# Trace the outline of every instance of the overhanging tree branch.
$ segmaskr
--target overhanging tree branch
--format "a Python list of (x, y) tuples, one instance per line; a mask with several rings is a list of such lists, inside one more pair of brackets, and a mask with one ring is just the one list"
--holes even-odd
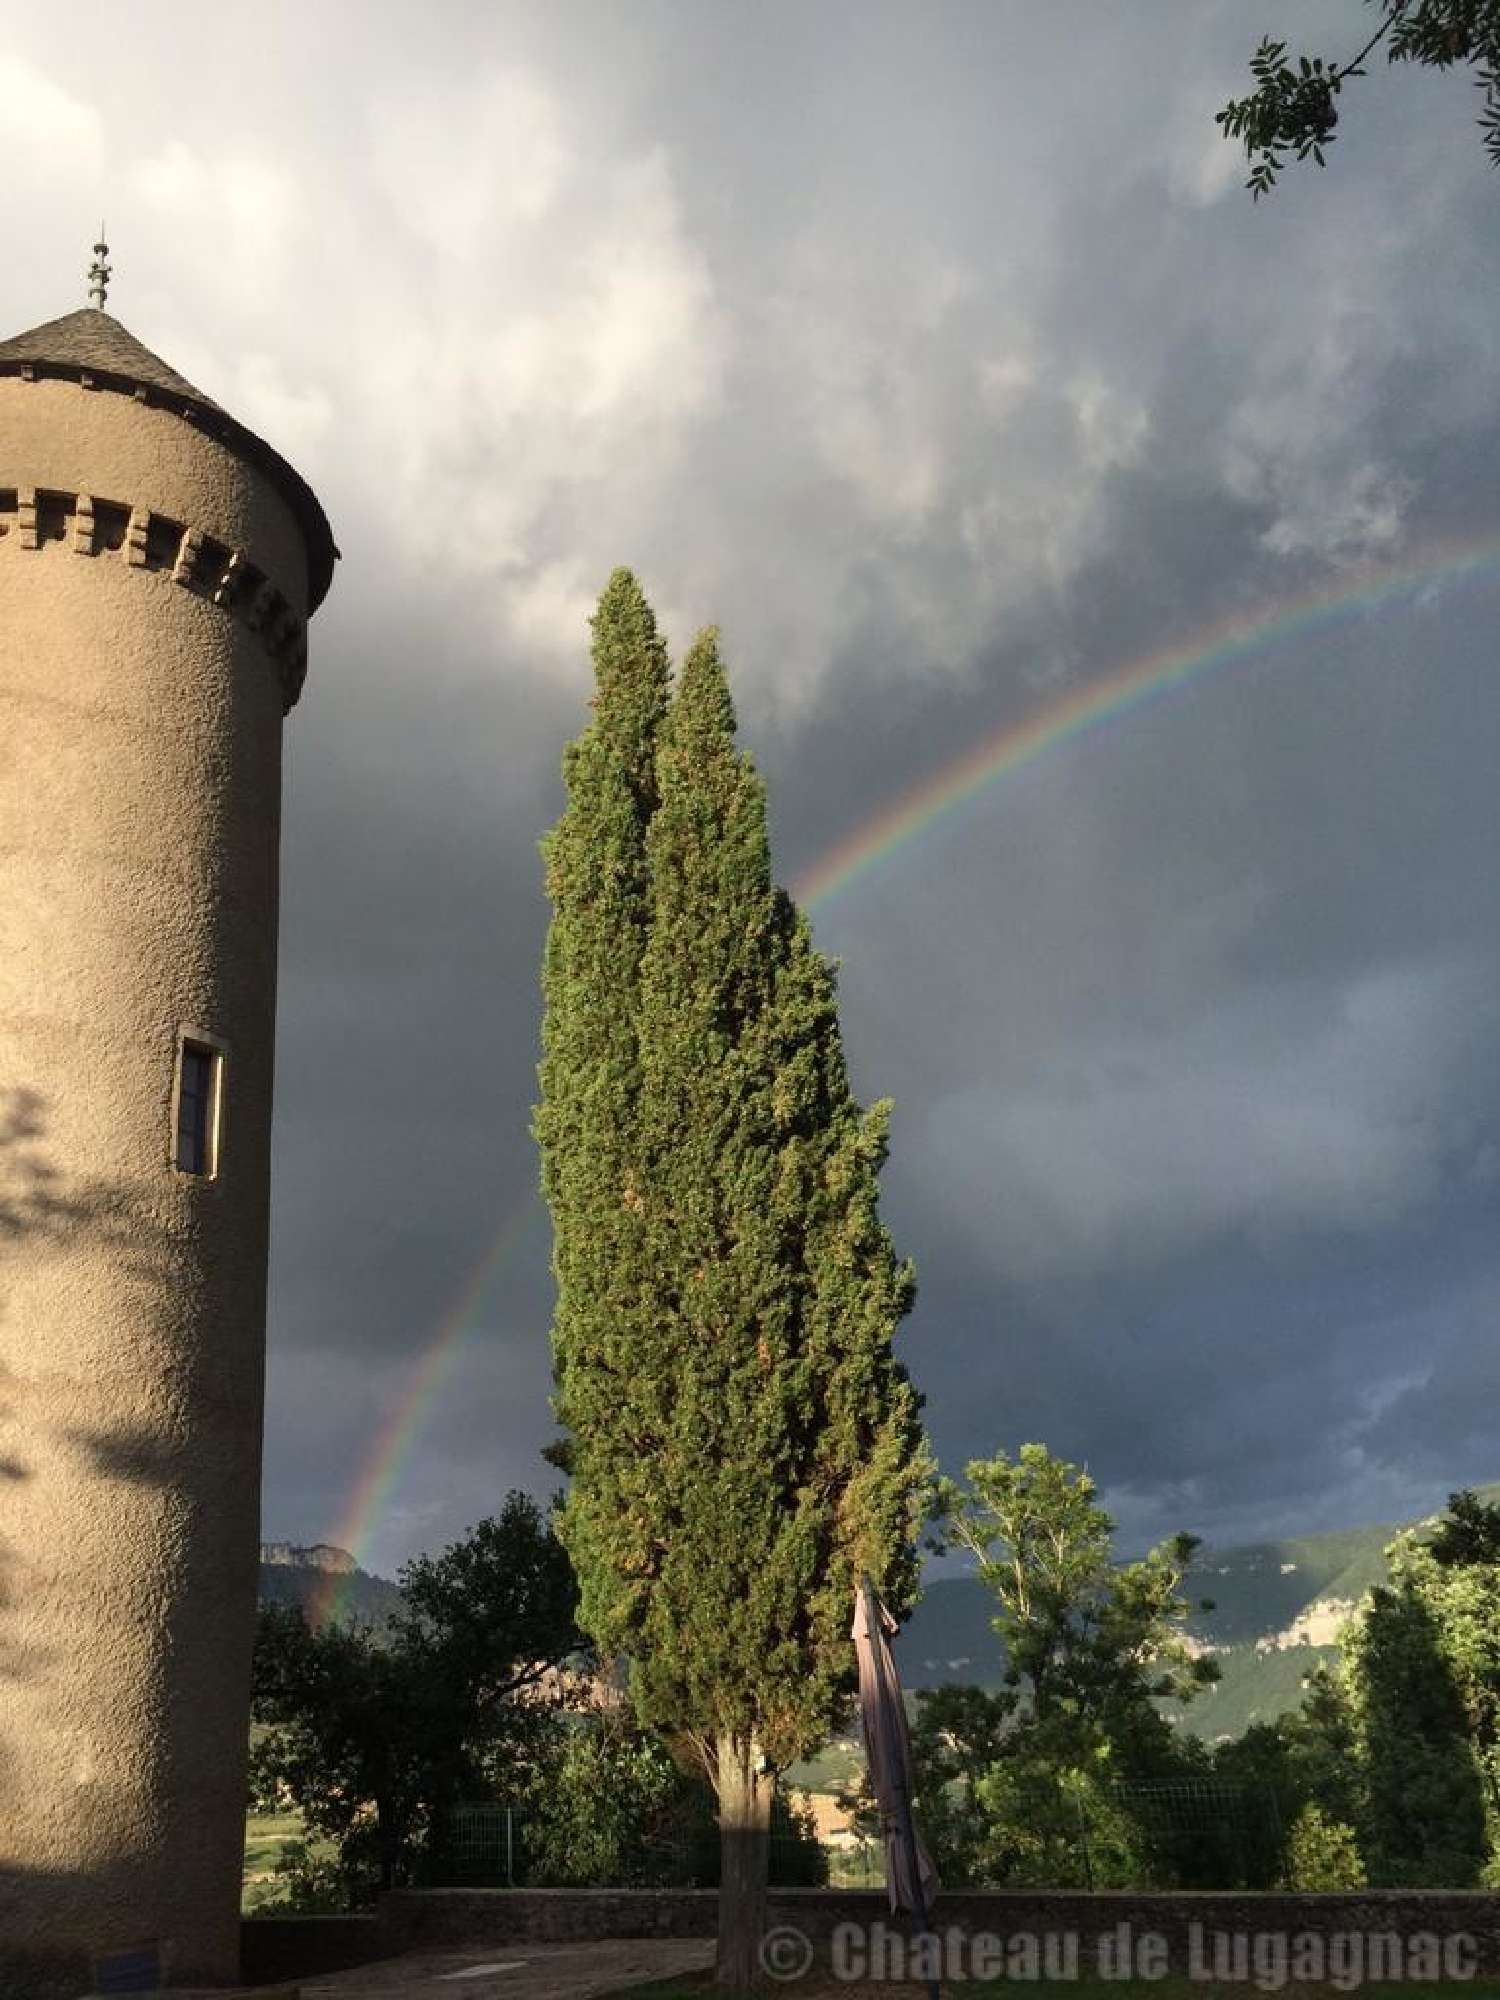
[(1286, 42), (1264, 37), (1250, 65), (1257, 88), (1247, 97), (1232, 100), (1214, 115), (1226, 138), (1242, 140), (1253, 169), (1246, 184), (1256, 201), (1275, 185), (1290, 150), (1323, 166), (1339, 122), (1338, 98), (1346, 80), (1366, 74), (1364, 60), (1385, 40), (1389, 62), (1409, 61), (1440, 69), (1465, 61), (1477, 64), (1476, 86), (1484, 93), (1484, 107), (1478, 120), (1491, 164), (1500, 165), (1500, 0), (1376, 0), (1382, 9), (1379, 24), (1357, 54), (1344, 64), (1302, 55), (1289, 62)]

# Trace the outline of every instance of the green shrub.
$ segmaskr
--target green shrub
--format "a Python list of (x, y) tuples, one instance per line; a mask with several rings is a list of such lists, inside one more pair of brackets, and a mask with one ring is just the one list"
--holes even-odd
[(1367, 1874), (1353, 1829), (1346, 1823), (1327, 1814), (1317, 1805), (1309, 1802), (1298, 1814), (1288, 1834), (1286, 1870), (1288, 1888), (1304, 1892), (1326, 1892), (1364, 1888), (1367, 1884)]

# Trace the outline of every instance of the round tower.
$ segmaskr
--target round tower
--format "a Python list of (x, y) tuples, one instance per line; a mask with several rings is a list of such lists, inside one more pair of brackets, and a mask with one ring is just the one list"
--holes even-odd
[(337, 551), (316, 496), (279, 454), (176, 374), (102, 309), (102, 302), (0, 343), (0, 1656), (0, 1988), (7, 1996), (134, 1955), (179, 1985), (236, 1978), (249, 1673), (256, 1593), (277, 915), (282, 720), (303, 682), (306, 620), (327, 592)]

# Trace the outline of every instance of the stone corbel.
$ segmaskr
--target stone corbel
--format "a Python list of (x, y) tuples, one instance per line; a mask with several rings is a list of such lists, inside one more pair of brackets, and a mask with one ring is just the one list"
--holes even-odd
[(71, 545), (75, 553), (91, 557), (96, 551), (96, 528), (92, 496), (85, 494), (75, 495), (72, 522), (72, 538)]
[(189, 527), (184, 530), (171, 574), (172, 581), (183, 587), (191, 587), (196, 580), (197, 568), (202, 546), (202, 537), (199, 531)]
[(132, 510), (126, 530), (123, 550), (124, 560), (128, 566), (145, 567), (147, 560), (147, 541), (151, 516), (149, 510), (135, 506)]

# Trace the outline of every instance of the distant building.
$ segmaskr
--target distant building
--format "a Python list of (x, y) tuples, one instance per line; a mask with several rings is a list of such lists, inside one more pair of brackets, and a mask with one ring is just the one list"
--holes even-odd
[(0, 1411), (0, 1992), (77, 1974), (118, 1952), (161, 1958), (173, 1983), (223, 1983), (236, 1978), (250, 1652), (256, 1596), (283, 713), (297, 700), (306, 666), (306, 622), (329, 588), (336, 551), (319, 501), (280, 455), (159, 360), (104, 310), (89, 308), (0, 343)]

